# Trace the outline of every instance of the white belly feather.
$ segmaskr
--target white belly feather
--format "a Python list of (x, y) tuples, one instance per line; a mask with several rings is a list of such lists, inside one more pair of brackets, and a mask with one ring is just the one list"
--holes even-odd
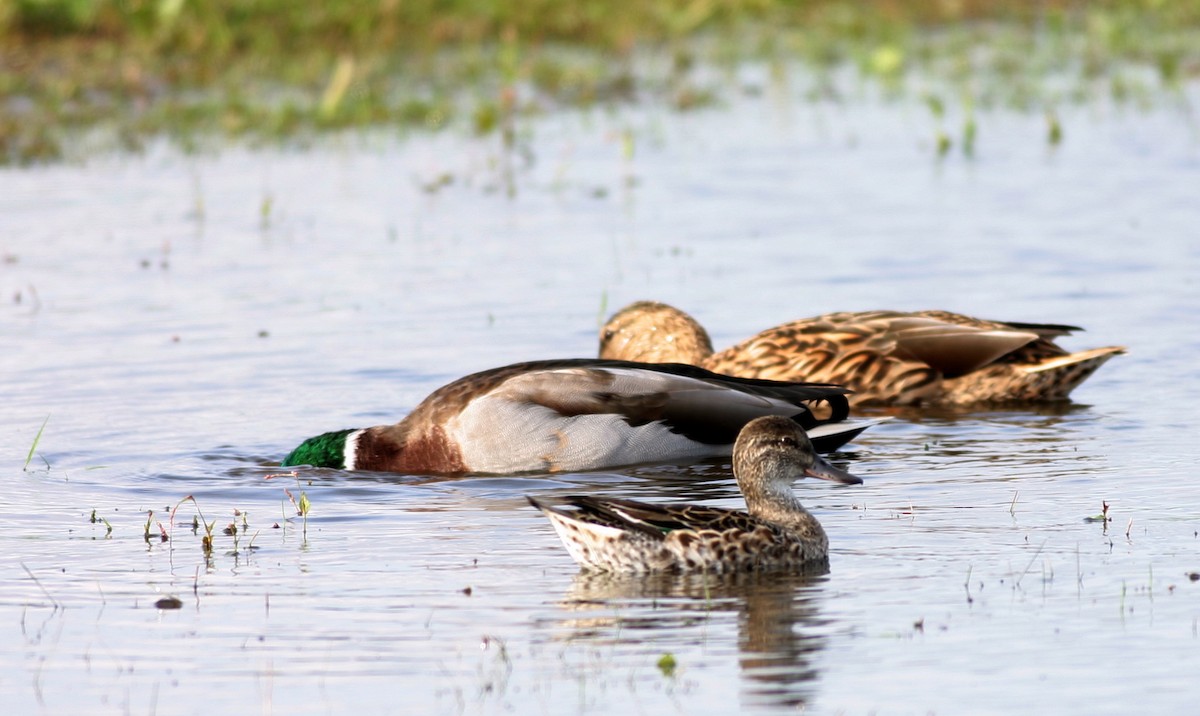
[(577, 471), (650, 462), (665, 462), (700, 459), (711, 456), (730, 454), (732, 445), (708, 445), (690, 440), (657, 423), (631, 426), (618, 414), (588, 414), (566, 417), (547, 407), (526, 403), (516, 403), (504, 397), (488, 395), (476, 399), (446, 425), (448, 436), (459, 445), (464, 463), (469, 471), (489, 473)]

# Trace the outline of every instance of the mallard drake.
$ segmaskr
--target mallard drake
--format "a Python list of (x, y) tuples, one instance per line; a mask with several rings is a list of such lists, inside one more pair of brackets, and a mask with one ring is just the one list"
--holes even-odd
[(907, 405), (936, 403), (963, 405), (989, 402), (1062, 400), (1110, 357), (1126, 352), (1124, 347), (1113, 346), (1069, 353), (1052, 340), (1082, 328), (1066, 325), (990, 321), (938, 310), (913, 312), (883, 311), (833, 313), (795, 321), (766, 330), (717, 354), (706, 331), (692, 316), (666, 304), (644, 301), (633, 303), (614, 314), (601, 331), (599, 353), (602, 358), (657, 362), (678, 362), (696, 365), (724, 374), (773, 380), (807, 380), (842, 384), (852, 389), (851, 404)]
[(796, 422), (780, 416), (765, 416), (750, 421), (741, 429), (733, 449), (733, 471), (749, 512), (687, 504), (654, 504), (631, 500), (580, 496), (563, 497), (554, 503), (528, 496), (528, 501), (546, 515), (571, 556), (586, 570), (639, 573), (700, 571), (715, 572), (775, 569), (824, 568), (828, 557), (828, 537), (817, 519), (802, 506), (792, 491), (793, 482), (807, 476), (848, 484), (861, 484), (861, 479), (835, 467), (817, 455), (806, 433)]
[[(834, 450), (876, 421), (846, 421), (848, 406), (844, 387), (819, 384), (803, 384), (736, 378), (685, 365), (655, 365), (595, 359), (576, 359), (521, 363), (475, 373), (435, 390), (398, 424), (330, 432), (304, 441), (283, 460), (282, 466), (308, 465), (341, 469), (431, 474), (550, 472), (594, 470), (642, 463), (688, 461), (729, 454), (739, 429), (752, 418), (772, 414), (788, 416), (810, 429), (819, 449)], [(827, 403), (826, 417), (817, 418), (809, 406)]]

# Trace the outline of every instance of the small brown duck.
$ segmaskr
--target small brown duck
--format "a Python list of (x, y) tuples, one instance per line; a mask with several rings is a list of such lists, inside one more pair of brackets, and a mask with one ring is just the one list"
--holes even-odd
[[(433, 392), (398, 424), (330, 432), (304, 441), (283, 460), (282, 466), (306, 465), (339, 469), (398, 472), (410, 474), (500, 474), (595, 470), (637, 464), (691, 461), (729, 454), (741, 427), (761, 415), (784, 415), (807, 428), (820, 450), (834, 450), (879, 420), (847, 421), (848, 405), (844, 388), (823, 384), (791, 383), (730, 377), (687, 365), (656, 365), (595, 359), (575, 359), (520, 363), (467, 375)], [(817, 418), (809, 407), (822, 403), (823, 417)]]
[(570, 554), (586, 570), (633, 573), (709, 571), (713, 572), (808, 568), (823, 572), (828, 560), (828, 537), (817, 519), (802, 506), (792, 491), (793, 482), (807, 476), (848, 484), (861, 484), (861, 479), (833, 466), (817, 455), (803, 429), (792, 420), (775, 415), (752, 419), (740, 432), (733, 449), (733, 471), (747, 504), (748, 512), (687, 504), (654, 504), (630, 500), (578, 496), (566, 497), (554, 502), (527, 497), (531, 504), (547, 516)]
[(852, 405), (972, 404), (1001, 402), (1062, 400), (1109, 358), (1126, 352), (1124, 347), (1114, 346), (1069, 353), (1053, 341), (1081, 328), (1065, 325), (990, 321), (939, 310), (912, 312), (883, 311), (830, 313), (773, 327), (715, 355), (708, 334), (692, 316), (666, 304), (644, 301), (634, 303), (615, 313), (601, 331), (599, 357), (638, 361), (687, 363), (728, 375), (779, 380), (807, 380), (842, 384), (852, 389)]

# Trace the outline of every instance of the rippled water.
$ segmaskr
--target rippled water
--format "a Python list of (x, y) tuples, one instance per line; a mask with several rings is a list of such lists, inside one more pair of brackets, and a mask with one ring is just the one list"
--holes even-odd
[[(1043, 117), (981, 113), (975, 158), (934, 159), (928, 115), (902, 102), (818, 106), (770, 92), (719, 110), (675, 115), (646, 110), (539, 119), (515, 151), (464, 136), (343, 138), (309, 150), (227, 150), (219, 156), (183, 157), (168, 151), (0, 173), (0, 395), (4, 492), (0, 508), (0, 686), (13, 713), (731, 713), (786, 713), (1189, 712), (1195, 707), (1200, 581), (1200, 490), (1195, 479), (1200, 298), (1200, 133), (1186, 112), (1092, 108), (1063, 113), (1065, 143), (1048, 149)], [(1076, 323), (1089, 328), (1069, 346), (1129, 345), (1076, 393), (1077, 403), (1049, 408), (910, 414), (871, 430), (837, 457), (868, 480), (861, 488), (802, 483), (798, 489), (831, 534), (831, 572), (819, 577), (612, 579), (582, 577), (523, 494), (572, 491), (738, 505), (727, 463), (539, 478), (432, 480), (322, 471), (264, 480), (298, 440), (325, 430), (395, 421), (436, 386), (467, 372), (519, 360), (594, 354), (599, 320), (638, 298), (667, 300), (697, 315), (723, 346), (777, 322), (830, 310), (940, 307), (1002, 319)], [(211, 561), (191, 525), (197, 506), (216, 527)], [(303, 491), (313, 504), (306, 527), (289, 500)], [(21, 469), (43, 421), (46, 428), (27, 467)], [(180, 599), (181, 609), (155, 608), (165, 595)], [(1086, 522), (1108, 503), (1111, 522)], [(222, 528), (248, 525), (236, 543)]]

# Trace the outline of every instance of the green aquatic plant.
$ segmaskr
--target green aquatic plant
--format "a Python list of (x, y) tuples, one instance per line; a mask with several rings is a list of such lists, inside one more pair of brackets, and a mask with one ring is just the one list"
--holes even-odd
[(599, 302), (599, 306), (597, 316), (597, 328), (603, 328), (604, 324), (606, 323), (609, 312), (608, 307), (608, 294), (607, 289), (602, 289)]
[[(154, 523), (153, 517), (154, 515), (154, 510), (148, 510), (146, 522), (144, 526), (144, 532), (143, 537), (145, 542), (149, 544), (151, 537), (151, 528)], [(168, 532), (160, 520), (157, 524), (160, 542), (167, 542), (170, 538)]]
[(265, 231), (270, 229), (271, 217), (274, 201), (273, 195), (269, 192), (264, 192), (263, 196), (260, 203), (259, 212), (259, 220), (260, 230)]
[(1100, 522), (1106, 525), (1112, 519), (1108, 514), (1110, 505), (1106, 501), (1102, 501), (1102, 508), (1101, 513), (1091, 516), (1085, 517), (1084, 522), (1092, 523), (1093, 522)]
[(105, 538), (111, 538), (113, 528), (110, 522), (106, 518), (99, 516), (97, 511), (94, 507), (89, 518), (90, 523), (95, 524), (99, 522), (104, 524), (106, 528)]
[(677, 667), (677, 662), (672, 653), (668, 652), (662, 655), (656, 662), (657, 667), (664, 677), (674, 677)]
[[(198, 503), (192, 494), (180, 500), (172, 510), (171, 515), (171, 522), (173, 525), (176, 512), (183, 503), (191, 501), (196, 510), (197, 516), (193, 516), (193, 531), (202, 525), (204, 529), (205, 533), (201, 541), (202, 550), (206, 556), (211, 556), (214, 544), (213, 531), (215, 527), (215, 521), (211, 523), (207, 522), (204, 518)], [(196, 521), (198, 516), (199, 522)]]
[(964, 155), (969, 157), (974, 156), (975, 146), (975, 142), (977, 134), (977, 125), (973, 111), (969, 111), (964, 121), (962, 137), (962, 146)]
[(23, 467), (23, 471), (27, 471), (29, 465), (41, 440), (44, 430), (48, 422), (50, 416), (47, 415), (35, 436), (27, 454)]
[(953, 146), (953, 141), (946, 132), (940, 129), (936, 132), (935, 141), (936, 154), (940, 157), (947, 155)]
[(307, 517), (311, 509), (311, 503), (305, 491), (300, 491), (300, 496), (297, 501), (289, 491), (287, 492), (288, 496), (292, 501), (296, 508), (297, 512), (302, 518), (302, 534), (306, 539), (307, 533)]
[(1062, 142), (1063, 136), (1063, 132), (1061, 124), (1056, 113), (1051, 111), (1047, 113), (1046, 117), (1047, 123), (1047, 143), (1053, 147), (1058, 145)]
[[(231, 522), (224, 528), (223, 533), (233, 538), (233, 549), (229, 554), (236, 556), (240, 554), (240, 540), (249, 530), (248, 513), (234, 508), (234, 521)], [(246, 548), (247, 551), (252, 551), (256, 549), (252, 543), (260, 531), (256, 531), (251, 537), (250, 541)], [(239, 527), (238, 520), (239, 516), (241, 519), (241, 524)]]
[(318, 105), (317, 116), (323, 122), (328, 123), (334, 118), (353, 79), (355, 71), (355, 62), (353, 57), (348, 55), (342, 55), (338, 60)]
[[(269, 480), (280, 477), (293, 477), (296, 481), (296, 487), (299, 494), (299, 499), (289, 489), (285, 488), (284, 493), (293, 506), (297, 515), (302, 517), (302, 525), (303, 535), (306, 540), (307, 534), (307, 517), (311, 509), (311, 503), (305, 491), (300, 489), (301, 484), (298, 471), (292, 471), (287, 473), (273, 474), (268, 475), (264, 478)], [(287, 517), (285, 511), (284, 520), (286, 521)]]
[(901, 76), (905, 65), (905, 54), (901, 48), (892, 44), (884, 44), (873, 49), (866, 58), (865, 68), (868, 74), (875, 75), (889, 82), (897, 82)]
[[(214, 145), (214, 140), (306, 140), (325, 130), (361, 127), (434, 130), (461, 124), (483, 133), (501, 133), (510, 147), (520, 120), (556, 107), (603, 107), (620, 102), (648, 101), (682, 110), (712, 105), (739, 88), (733, 71), (725, 83), (698, 84), (698, 70), (766, 60), (773, 68), (796, 66), (812, 76), (817, 102), (868, 85), (893, 98), (936, 91), (965, 97), (984, 109), (1001, 106), (1036, 112), (1053, 102), (1103, 99), (1139, 104), (1181, 97), (1200, 59), (1200, 0), (1098, 0), (1089, 3), (947, 2), (892, 0), (786, 2), (782, 0), (732, 0), (709, 2), (591, 0), (586, 6), (549, 0), (509, 3), (370, 0), (328, 0), (322, 3), (149, 0), (0, 0), (0, 88), (11, 101), (0, 103), (0, 163), (68, 159), (86, 133), (89, 147), (138, 151), (160, 136), (189, 151)], [(856, 70), (858, 81), (834, 79), (842, 67)], [(967, 155), (975, 148), (965, 132), (960, 144)]]

